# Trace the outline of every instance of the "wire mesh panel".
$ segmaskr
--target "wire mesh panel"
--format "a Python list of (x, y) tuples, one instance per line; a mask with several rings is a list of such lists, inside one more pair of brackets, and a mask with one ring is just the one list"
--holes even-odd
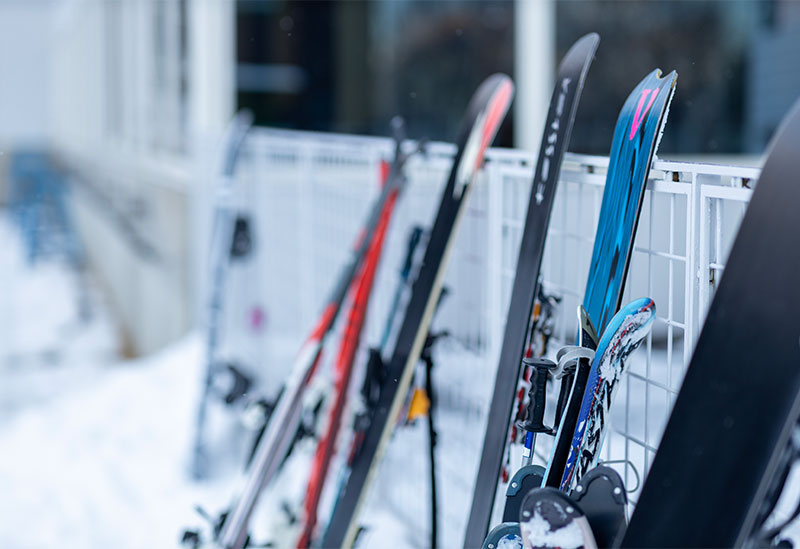
[[(634, 502), (653, 457), (705, 314), (759, 171), (752, 168), (655, 161), (644, 200), (623, 301), (648, 295), (657, 303), (657, 318), (646, 344), (635, 354), (612, 411), (612, 425), (601, 456), (621, 472)], [(260, 275), (249, 290), (267, 310), (270, 334), (261, 350), (263, 375), (276, 389), (287, 371), (291, 354), (313, 322), (378, 190), (378, 163), (391, 157), (392, 143), (386, 139), (258, 129), (248, 141), (240, 178), (244, 186), (242, 205), (257, 221)], [(481, 447), (532, 180), (534, 157), (522, 151), (492, 149), (480, 174), (444, 281), (448, 292), (434, 320), (433, 330), (447, 330), (450, 335), (434, 348), (434, 381), (437, 391), (440, 545), (461, 545)], [(549, 353), (574, 340), (577, 328), (576, 308), (583, 297), (609, 158), (567, 154), (555, 200), (542, 269), (543, 290), (560, 297), (555, 334)], [(427, 545), (429, 528), (428, 468), (426, 426), (400, 421), (361, 520), (378, 531), (400, 522), (397, 544)], [(429, 228), (454, 152), (452, 145), (435, 143), (408, 164), (409, 183), (400, 199), (388, 234), (362, 342), (378, 346), (397, 284), (409, 232), (414, 225)], [(545, 441), (536, 449), (540, 463), (548, 453)]]

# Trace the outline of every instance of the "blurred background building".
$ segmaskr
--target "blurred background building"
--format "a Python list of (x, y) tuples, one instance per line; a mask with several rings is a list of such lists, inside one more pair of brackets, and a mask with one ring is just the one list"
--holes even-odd
[(398, 112), (408, 118), (410, 135), (449, 141), (468, 97), (486, 75), (500, 71), (512, 74), (518, 85), (513, 114), (502, 130), (497, 144), (531, 149), (537, 145), (556, 61), (577, 37), (593, 30), (601, 35), (601, 45), (586, 85), (570, 147), (572, 151), (607, 155), (617, 111), (631, 88), (651, 69), (677, 70), (681, 77), (659, 155), (750, 162), (761, 154), (774, 129), (800, 91), (796, 57), (800, 49), (800, 3), (789, 0), (712, 2), (419, 1), (367, 2), (164, 0), (7, 0), (0, 5), (0, 161), (4, 167), (18, 150), (44, 150), (76, 184), (69, 202), (91, 266), (106, 288), (131, 354), (153, 351), (188, 330), (196, 322), (206, 240), (191, 237), (206, 228), (208, 206), (194, 191), (215, 172), (213, 151), (222, 129), (237, 108), (252, 108), (258, 125), (385, 136), (389, 119)]

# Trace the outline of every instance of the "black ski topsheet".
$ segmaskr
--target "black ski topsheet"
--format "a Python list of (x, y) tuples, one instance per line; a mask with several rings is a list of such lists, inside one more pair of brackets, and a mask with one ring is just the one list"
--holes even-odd
[[(603, 334), (610, 320), (619, 309), (650, 168), (666, 121), (669, 105), (675, 90), (677, 74), (674, 70), (662, 78), (660, 69), (656, 69), (646, 76), (629, 95), (618, 117), (611, 148), (609, 165), (583, 304), (599, 335)], [(589, 373), (579, 367), (563, 414), (561, 418), (545, 476), (545, 485), (558, 488), (561, 484), (573, 439), (584, 394), (579, 385), (585, 388), (585, 381)], [(563, 377), (562, 384), (570, 379)]]
[(516, 389), (519, 381), (523, 355), (539, 277), (539, 272), (553, 200), (563, 158), (569, 139), (585, 78), (599, 41), (598, 35), (593, 33), (580, 38), (568, 51), (559, 67), (540, 147), (520, 249), (493, 394), (465, 537), (465, 546), (479, 548), (487, 534), (505, 448)]
[(796, 166), (800, 145), (800, 100), (777, 132), (734, 244), (648, 476), (621, 545), (625, 547), (740, 547), (746, 543), (772, 478), (777, 474), (781, 455), (800, 411), (800, 250), (797, 239), (800, 232), (800, 186)]
[(409, 387), (411, 377), (427, 335), (432, 314), (440, 294), (443, 277), (458, 224), (464, 213), (464, 206), (475, 176), (483, 161), (484, 152), (493, 139), (508, 109), (513, 93), (513, 84), (510, 78), (500, 73), (487, 78), (476, 92), (469, 105), (456, 142), (458, 148), (433, 226), (419, 274), (412, 287), (411, 298), (398, 334), (392, 356), (387, 365), (378, 403), (358, 454), (354, 457), (348, 479), (340, 494), (323, 540), (322, 547), (337, 547), (353, 544), (357, 530), (358, 511), (374, 474), (376, 465), (382, 455)]
[(208, 475), (208, 460), (205, 437), (207, 407), (216, 367), (221, 328), (220, 324), (224, 306), (223, 302), (226, 273), (230, 258), (230, 251), (234, 237), (235, 213), (231, 203), (231, 197), (235, 168), (244, 140), (252, 125), (253, 116), (250, 111), (245, 110), (237, 113), (228, 125), (223, 140), (223, 155), (221, 161), (221, 172), (215, 195), (216, 202), (214, 211), (209, 262), (210, 270), (208, 285), (209, 290), (207, 306), (205, 354), (205, 368), (202, 391), (197, 412), (193, 453), (191, 467), (192, 476), (196, 479), (202, 479)]

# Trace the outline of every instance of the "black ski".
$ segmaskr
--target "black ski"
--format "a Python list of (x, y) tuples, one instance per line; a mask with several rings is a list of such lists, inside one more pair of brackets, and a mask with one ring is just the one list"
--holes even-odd
[(579, 39), (566, 54), (559, 68), (540, 148), (521, 245), (492, 400), (465, 538), (465, 546), (476, 547), (481, 545), (488, 530), (503, 457), (505, 450), (516, 389), (519, 382), (522, 360), (539, 277), (539, 272), (552, 205), (563, 156), (568, 142), (584, 81), (599, 41), (598, 35), (593, 33)]
[(796, 166), (800, 143), (800, 105), (798, 101), (777, 132), (708, 313), (680, 391), (621, 546), (625, 547), (737, 547), (750, 545), (752, 532), (760, 527), (758, 516), (775, 477), (780, 474), (781, 461), (800, 411), (800, 289), (800, 247), (796, 239), (800, 231), (800, 189)]
[(471, 189), (474, 178), (483, 161), (484, 152), (493, 139), (508, 109), (513, 93), (513, 84), (508, 76), (497, 74), (490, 77), (481, 85), (470, 102), (457, 141), (458, 148), (429, 239), (420, 271), (412, 287), (411, 298), (398, 334), (392, 356), (387, 363), (376, 406), (362, 444), (353, 460), (347, 482), (339, 497), (322, 543), (323, 547), (339, 547), (353, 544), (357, 531), (358, 512), (380, 459), (384, 451), (408, 390), (414, 368), (418, 360), (429, 329), (430, 321), (440, 294), (443, 278), (458, 225), (465, 211), (465, 203)]

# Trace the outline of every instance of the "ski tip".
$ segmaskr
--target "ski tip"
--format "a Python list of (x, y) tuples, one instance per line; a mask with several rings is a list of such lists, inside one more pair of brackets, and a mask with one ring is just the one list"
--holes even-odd
[(253, 125), (254, 117), (253, 111), (247, 108), (243, 108), (238, 111), (235, 115), (235, 121), (240, 127), (244, 127), (248, 128)]
[(678, 74), (676, 70), (669, 71), (665, 76), (660, 68), (657, 68), (652, 71), (648, 75), (645, 79), (652, 77), (663, 82), (665, 81), (670, 83), (673, 87), (677, 80)]
[[(515, 87), (513, 81), (508, 75), (501, 73), (495, 73), (486, 80), (484, 85), (491, 88), (488, 112), (490, 118), (489, 125), (494, 126), (493, 133), (497, 131), (509, 108), (515, 92)], [(475, 95), (483, 95), (479, 93)]]
[(591, 59), (593, 58), (599, 44), (600, 38), (597, 33), (593, 32), (582, 36), (574, 42), (562, 59), (560, 66), (568, 65), (583, 59)]
[(390, 122), (391, 133), (392, 137), (398, 145), (406, 139), (406, 125), (405, 121), (403, 117), (399, 115), (395, 115)]
[(653, 299), (648, 297), (641, 297), (630, 302), (626, 309), (636, 309), (644, 311), (652, 309), (653, 314), (655, 311), (655, 303)]
[(515, 90), (515, 86), (511, 77), (503, 73), (494, 73), (485, 79), (476, 93), (476, 97), (482, 96), (485, 90), (490, 93), (499, 100), (501, 99), (506, 103), (505, 107), (507, 108), (511, 101)]
[(576, 41), (570, 48), (566, 55), (564, 56), (565, 58), (575, 51), (583, 50), (590, 47), (593, 55), (599, 45), (600, 39), (599, 33), (593, 32), (584, 35)]

